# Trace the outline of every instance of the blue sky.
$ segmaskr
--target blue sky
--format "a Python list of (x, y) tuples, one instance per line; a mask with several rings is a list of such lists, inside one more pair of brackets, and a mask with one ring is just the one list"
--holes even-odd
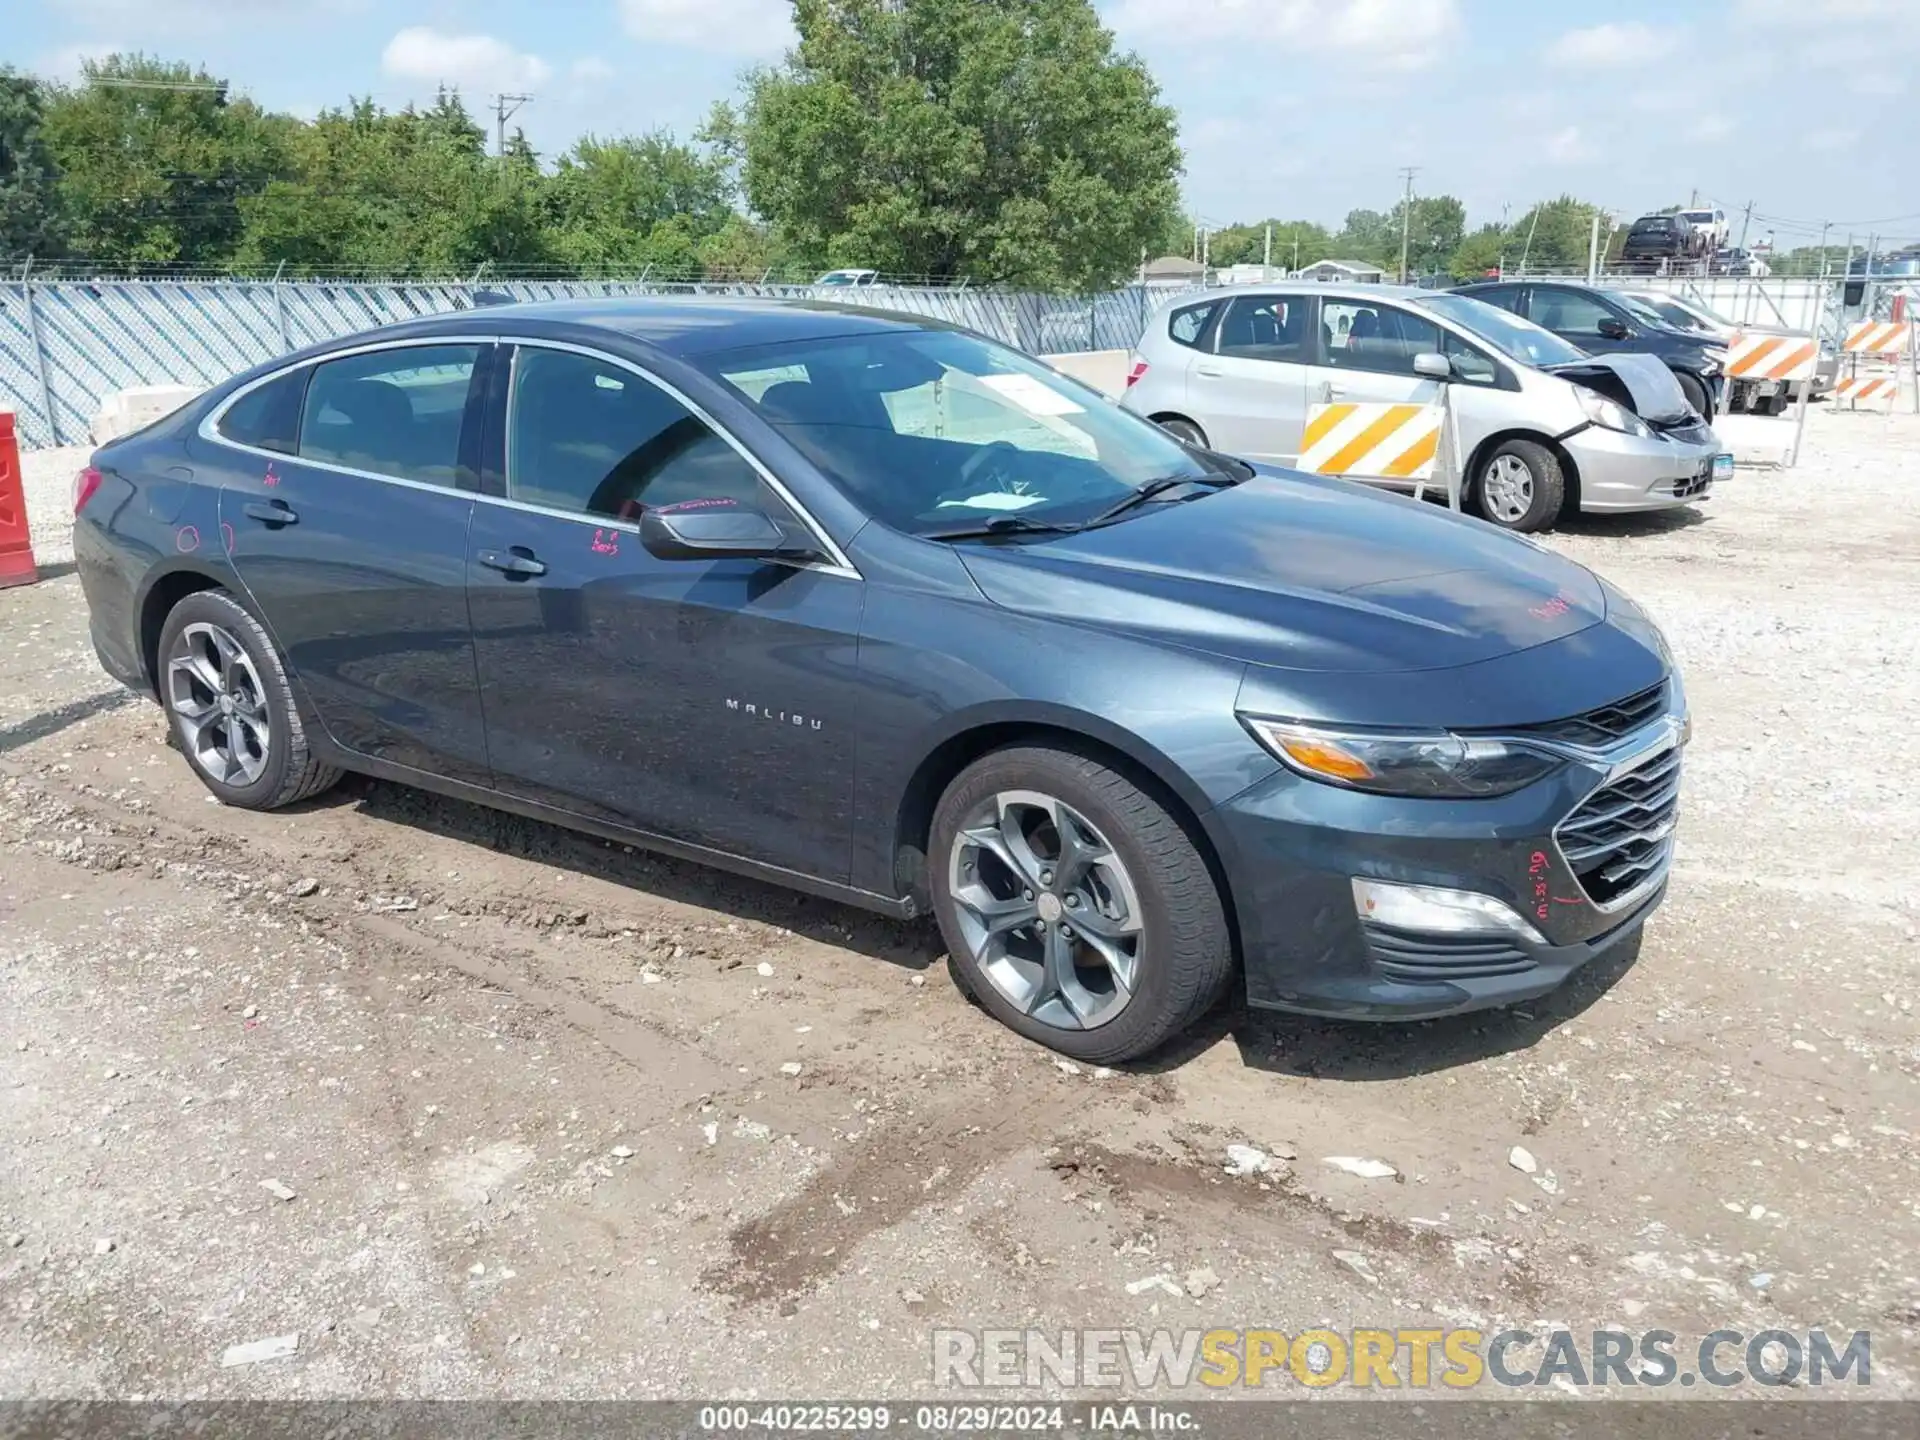
[[(1839, 244), (1848, 228), (1920, 237), (1920, 158), (1913, 117), (1920, 112), (1920, 0), (1618, 0), (1604, 7), (1551, 0), (1096, 0), (1121, 44), (1144, 56), (1180, 117), (1189, 208), (1214, 224), (1270, 214), (1336, 223), (1351, 207), (1388, 207), (1399, 191), (1398, 167), (1419, 166), (1418, 189), (1461, 196), (1475, 224), (1565, 190), (1631, 215), (1694, 193), (1731, 211), (1755, 202), (1754, 240), (1771, 228), (1782, 245), (1812, 242), (1827, 219)], [(778, 57), (791, 35), (788, 0), (13, 0), (3, 61), (70, 77), (84, 55), (131, 48), (202, 62), (266, 105), (308, 114), (357, 94), (391, 105), (431, 96), (439, 81), (457, 85), (477, 112), (501, 89), (535, 94), (516, 121), (549, 154), (583, 131), (691, 130), (714, 99), (734, 94), (743, 67)]]

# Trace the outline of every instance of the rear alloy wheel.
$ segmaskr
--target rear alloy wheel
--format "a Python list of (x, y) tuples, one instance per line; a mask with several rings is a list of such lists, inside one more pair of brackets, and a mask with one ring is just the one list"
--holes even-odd
[(209, 790), (225, 804), (265, 811), (311, 797), (338, 781), (341, 771), (313, 757), (277, 649), (255, 618), (222, 590), (193, 592), (175, 605), (162, 628), (158, 653), (158, 689), (175, 742)]
[(1530, 532), (1544, 528), (1559, 515), (1565, 496), (1565, 482), (1557, 456), (1544, 446), (1528, 440), (1512, 439), (1502, 442), (1483, 461), (1473, 484), (1473, 501), (1480, 514), (1491, 523), (1510, 530)]
[(1191, 1024), (1218, 998), (1232, 970), (1232, 949), (1222, 905), (1207, 866), (1183, 828), (1161, 805), (1113, 769), (1069, 751), (1038, 747), (996, 751), (962, 773), (948, 789), (935, 814), (931, 851), (936, 907), (957, 979), (981, 1004), (1015, 1031), (1074, 1057), (1109, 1064), (1146, 1054)]
[(1161, 428), (1185, 444), (1204, 449), (1208, 447), (1207, 437), (1200, 427), (1192, 421), (1179, 417), (1166, 417), (1157, 422)]

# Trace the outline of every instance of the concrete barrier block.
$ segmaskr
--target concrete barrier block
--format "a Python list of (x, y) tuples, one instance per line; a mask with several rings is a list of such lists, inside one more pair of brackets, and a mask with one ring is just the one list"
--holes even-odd
[(127, 388), (108, 394), (91, 423), (91, 438), (95, 444), (102, 444), (139, 429), (171, 413), (202, 392), (198, 387), (173, 384), (163, 384)]

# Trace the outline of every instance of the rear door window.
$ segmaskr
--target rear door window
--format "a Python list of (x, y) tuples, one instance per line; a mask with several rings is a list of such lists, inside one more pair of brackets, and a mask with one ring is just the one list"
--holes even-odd
[(1302, 364), (1311, 362), (1308, 326), (1311, 298), (1298, 296), (1234, 297), (1221, 319), (1215, 350), (1222, 356)]
[(1509, 285), (1477, 289), (1470, 292), (1471, 298), (1500, 307), (1517, 314), (1524, 314), (1521, 303), (1522, 287)]
[(239, 444), (290, 455), (296, 452), (303, 397), (311, 371), (304, 367), (278, 377), (243, 394), (228, 407), (218, 422), (217, 430), (222, 437)]
[(317, 365), (307, 389), (299, 435), (299, 458), (386, 476), (452, 488), (458, 486), (461, 426), (481, 346), (465, 344), (398, 347), (355, 355)]

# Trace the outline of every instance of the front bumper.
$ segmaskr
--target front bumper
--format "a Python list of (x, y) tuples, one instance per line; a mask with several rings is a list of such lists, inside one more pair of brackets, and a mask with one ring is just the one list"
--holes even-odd
[(1705, 500), (1712, 491), (1714, 458), (1723, 448), (1711, 430), (1701, 425), (1705, 439), (1647, 438), (1590, 425), (1560, 440), (1577, 467), (1582, 513), (1632, 512), (1663, 509)]
[[(1436, 801), (1377, 796), (1310, 781), (1289, 771), (1278, 773), (1212, 811), (1205, 822), (1226, 872), (1238, 922), (1249, 1003), (1258, 1007), (1363, 1020), (1417, 1020), (1523, 1001), (1557, 989), (1576, 969), (1633, 938), (1665, 896), (1684, 725), (1670, 714), (1605, 751), (1588, 752), (1531, 787), (1494, 799)], [(1396, 928), (1360, 916), (1354, 877), (1401, 885), (1468, 891), (1492, 897), (1514, 913), (1513, 929), (1472, 933)], [(1622, 824), (1644, 824), (1652, 840), (1638, 852), (1642, 868), (1611, 889), (1581, 853), (1589, 818), (1632, 805), (1636, 777), (1669, 776), (1661, 816), (1628, 811)]]

